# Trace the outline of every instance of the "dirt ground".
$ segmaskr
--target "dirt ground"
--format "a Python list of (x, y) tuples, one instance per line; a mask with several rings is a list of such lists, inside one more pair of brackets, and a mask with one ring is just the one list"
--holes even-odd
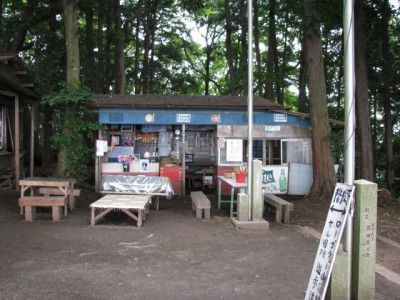
[[(292, 223), (303, 226), (308, 226), (322, 231), (325, 221), (331, 199), (305, 199), (302, 197), (285, 197), (289, 200), (295, 203), (295, 209), (292, 215)], [(399, 243), (400, 243), (400, 203), (395, 201), (389, 201), (387, 200), (383, 202), (379, 202), (377, 214), (377, 234)]]
[[(119, 212), (111, 214), (99, 225), (91, 226), (89, 205), (101, 196), (90, 191), (84, 192), (78, 199), (77, 208), (59, 222), (51, 222), (47, 210), (40, 211), (35, 222), (25, 222), (17, 204), (18, 193), (14, 191), (0, 191), (0, 299), (280, 299), (284, 300), (303, 299), (319, 240), (309, 232), (308, 228), (322, 229), (327, 210), (324, 204), (311, 203), (300, 199), (292, 199), (295, 206), (292, 216), (292, 225), (276, 225), (272, 212), (265, 215), (270, 225), (269, 231), (260, 231), (236, 229), (228, 217), (228, 206), (218, 211), (215, 197), (210, 194), (212, 207), (210, 220), (197, 220), (191, 210), (190, 197), (175, 197), (170, 200), (161, 199), (159, 211), (151, 210), (141, 228), (137, 228), (135, 222)], [(400, 299), (399, 285), (377, 274), (375, 299)], [(389, 248), (383, 250), (392, 254), (379, 262), (393, 269), (399, 268), (400, 252)]]

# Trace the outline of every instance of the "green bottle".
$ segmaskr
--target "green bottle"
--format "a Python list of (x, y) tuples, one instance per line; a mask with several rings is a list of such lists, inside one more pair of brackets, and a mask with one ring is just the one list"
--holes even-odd
[(281, 169), (281, 173), (279, 179), (279, 188), (280, 192), (285, 192), (286, 190), (286, 179), (285, 170), (283, 169)]

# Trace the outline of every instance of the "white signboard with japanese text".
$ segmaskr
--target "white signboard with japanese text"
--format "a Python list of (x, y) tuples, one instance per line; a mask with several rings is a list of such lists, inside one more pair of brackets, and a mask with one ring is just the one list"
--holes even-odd
[(329, 280), (331, 274), (334, 261), (348, 214), (353, 200), (354, 186), (341, 183), (337, 183), (335, 189), (329, 209), (326, 221), (321, 237), (316, 256), (309, 281), (305, 297), (304, 300), (320, 300), (324, 299)]
[(241, 162), (243, 158), (243, 140), (239, 139), (227, 139), (226, 142), (226, 161), (229, 162), (234, 162), (239, 161)]

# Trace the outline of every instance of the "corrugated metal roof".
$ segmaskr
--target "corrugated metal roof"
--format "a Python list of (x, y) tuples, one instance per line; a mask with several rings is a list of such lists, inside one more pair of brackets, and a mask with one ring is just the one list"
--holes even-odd
[[(202, 108), (206, 109), (215, 108), (240, 109), (247, 107), (247, 97), (243, 96), (218, 96), (202, 95), (198, 96), (190, 95), (140, 95), (118, 94), (111, 95), (103, 94), (94, 94), (95, 105), (99, 107), (134, 107), (138, 108), (142, 107), (147, 108), (184, 108), (195, 109)], [(272, 101), (261, 97), (253, 97), (253, 108), (259, 110), (284, 110), (283, 106)]]

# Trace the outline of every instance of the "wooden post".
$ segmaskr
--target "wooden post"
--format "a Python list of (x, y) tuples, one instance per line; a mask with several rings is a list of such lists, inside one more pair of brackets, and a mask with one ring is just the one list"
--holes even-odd
[(31, 123), (30, 142), (30, 159), (29, 172), (29, 176), (32, 177), (34, 176), (34, 141), (35, 135), (34, 137), (35, 129), (35, 119), (37, 104), (35, 103), (36, 104), (32, 104)]
[(14, 164), (15, 179), (16, 181), (15, 189), (17, 190), (19, 189), (20, 169), (20, 136), (19, 115), (19, 96), (15, 94), (15, 106), (14, 117), (15, 115), (14, 125), (15, 129), (14, 130), (15, 145)]

